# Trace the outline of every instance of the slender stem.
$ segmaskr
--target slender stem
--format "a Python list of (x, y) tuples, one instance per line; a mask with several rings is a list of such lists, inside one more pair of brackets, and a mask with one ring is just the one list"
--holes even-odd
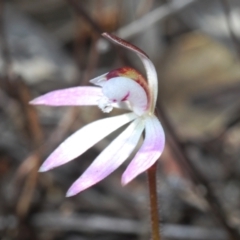
[(151, 218), (152, 236), (152, 240), (161, 240), (159, 228), (159, 216), (158, 205), (157, 188), (156, 173), (157, 167), (157, 163), (156, 163), (150, 168), (149, 168), (147, 172), (149, 189), (150, 205)]

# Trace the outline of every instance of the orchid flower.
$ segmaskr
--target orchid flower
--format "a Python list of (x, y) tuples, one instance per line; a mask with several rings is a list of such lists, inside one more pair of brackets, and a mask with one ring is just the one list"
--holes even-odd
[(113, 35), (107, 33), (103, 33), (104, 37), (119, 45), (136, 53), (142, 61), (145, 67), (148, 81), (139, 73), (134, 69), (127, 67), (116, 69), (91, 80), (90, 81), (94, 86), (75, 87), (61, 90), (52, 91), (33, 100), (29, 103), (36, 105), (61, 106), (72, 106), (97, 105), (104, 113), (109, 113), (114, 107), (128, 109), (130, 112), (121, 115), (98, 120), (87, 125), (77, 131), (65, 140), (46, 160), (40, 168), (39, 172), (44, 172), (68, 162), (81, 155), (95, 144), (108, 135), (125, 124), (130, 123), (128, 127), (105, 148), (82, 175), (79, 179), (76, 180), (67, 192), (67, 196), (72, 196), (86, 189), (104, 179), (121, 165), (130, 155), (136, 147), (144, 131), (144, 141), (121, 177), (123, 186), (128, 183), (138, 175), (147, 170), (157, 161), (163, 150), (165, 142), (165, 137), (163, 129), (158, 119), (154, 114), (158, 89), (157, 74), (154, 65), (143, 51), (129, 43)]

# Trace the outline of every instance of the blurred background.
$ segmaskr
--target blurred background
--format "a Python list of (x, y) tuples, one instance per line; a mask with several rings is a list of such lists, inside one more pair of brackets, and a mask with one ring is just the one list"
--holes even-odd
[[(55, 89), (88, 84), (89, 79), (122, 66), (131, 66), (145, 74), (142, 64), (134, 54), (118, 48), (101, 38), (101, 32), (112, 32), (144, 50), (155, 64), (159, 78), (159, 97), (157, 107), (159, 116), (166, 132), (167, 142), (163, 156), (159, 159), (158, 178), (158, 188), (162, 236), (167, 240), (240, 240), (240, 123), (240, 0), (234, 0), (35, 0), (0, 0), (0, 7), (0, 166), (0, 238), (4, 240), (96, 240), (149, 239), (150, 220), (146, 176), (143, 174), (123, 188), (120, 183), (121, 175), (129, 161), (110, 176), (98, 184), (74, 197), (65, 198), (65, 192), (116, 134), (112, 134), (74, 161), (45, 173), (38, 173), (38, 168), (47, 156), (69, 135), (87, 123), (108, 116), (95, 107), (71, 107), (59, 108), (30, 106), (28, 102), (35, 97)], [(118, 114), (115, 109), (111, 114)]]

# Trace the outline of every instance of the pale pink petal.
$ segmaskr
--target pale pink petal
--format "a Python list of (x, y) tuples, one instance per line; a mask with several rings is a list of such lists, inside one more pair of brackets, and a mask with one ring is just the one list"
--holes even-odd
[(143, 143), (141, 147), (125, 171), (122, 177), (122, 184), (124, 185), (128, 183), (138, 175), (143, 172), (150, 168), (158, 159), (162, 153), (164, 147), (165, 141), (165, 135), (162, 127), (159, 121), (155, 116), (151, 116), (151, 117), (146, 118), (145, 138)]
[(102, 35), (106, 38), (119, 45), (132, 51), (136, 53), (142, 61), (144, 65), (146, 71), (149, 87), (152, 98), (152, 104), (151, 102), (152, 112), (155, 108), (156, 100), (157, 100), (158, 88), (158, 82), (157, 73), (155, 68), (152, 62), (146, 54), (146, 53), (137, 47), (126, 41), (114, 35), (107, 33), (103, 33)]
[(80, 155), (109, 134), (125, 124), (131, 121), (137, 117), (134, 113), (129, 113), (118, 116), (102, 119), (89, 124), (79, 130), (72, 135), (63, 142), (46, 160), (41, 167), (39, 171), (43, 172), (66, 163), (72, 160)]
[(83, 174), (71, 187), (67, 193), (67, 197), (72, 196), (86, 189), (100, 181), (106, 177), (119, 167), (130, 155), (135, 148), (139, 140), (144, 128), (144, 121), (141, 119), (137, 119), (127, 127), (107, 148), (104, 149), (104, 150), (94, 161), (90, 166)]
[(101, 88), (97, 87), (85, 86), (87, 87), (76, 87), (65, 89), (53, 91), (41, 96), (36, 98), (30, 102), (30, 104), (39, 105), (59, 106), (63, 106), (90, 105), (96, 105), (98, 104), (98, 100), (103, 96)]

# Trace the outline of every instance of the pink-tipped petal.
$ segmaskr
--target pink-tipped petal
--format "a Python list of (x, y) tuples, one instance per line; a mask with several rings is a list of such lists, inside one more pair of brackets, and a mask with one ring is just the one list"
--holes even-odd
[(89, 124), (79, 130), (72, 135), (63, 142), (46, 160), (38, 171), (43, 172), (66, 163), (72, 160), (80, 155), (109, 134), (125, 124), (131, 121), (137, 117), (134, 113), (129, 113), (118, 116), (102, 119)]
[(65, 89), (53, 91), (41, 96), (36, 98), (30, 102), (30, 104), (39, 105), (60, 106), (67, 106), (88, 105), (96, 105), (98, 104), (98, 100), (102, 97), (102, 92), (101, 88), (97, 87), (94, 87), (89, 86), (85, 87), (76, 87)]
[(158, 159), (162, 153), (164, 147), (165, 141), (165, 135), (162, 127), (159, 121), (155, 116), (151, 116), (151, 117), (146, 118), (145, 138), (143, 143), (141, 147), (123, 174), (122, 179), (122, 184), (124, 185), (128, 183), (138, 175), (143, 172), (145, 171), (153, 165)]
[(104, 149), (104, 150), (94, 161), (78, 180), (74, 183), (68, 191), (67, 194), (68, 197), (75, 195), (80, 192), (86, 189), (100, 181), (105, 178), (120, 166), (130, 155), (136, 146), (139, 140), (144, 128), (144, 121), (141, 119), (137, 119), (127, 127), (107, 148)]

